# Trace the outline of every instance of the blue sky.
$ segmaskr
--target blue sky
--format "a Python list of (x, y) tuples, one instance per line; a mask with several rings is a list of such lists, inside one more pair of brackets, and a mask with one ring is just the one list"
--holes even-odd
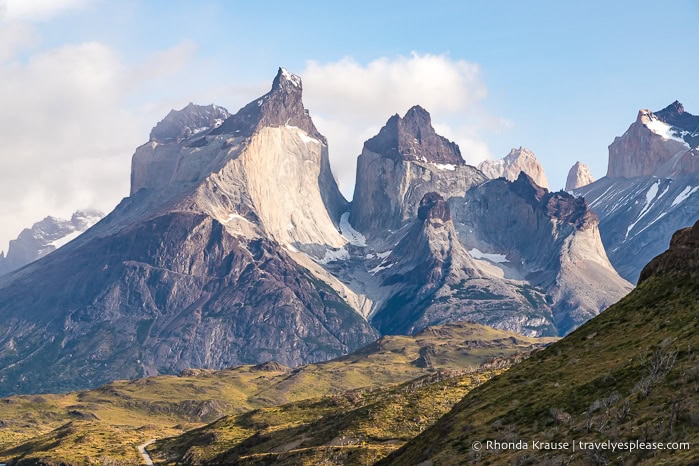
[(392, 113), (404, 113), (412, 104), (421, 104), (431, 111), (436, 128), (461, 144), (467, 162), (504, 157), (511, 147), (525, 146), (533, 150), (542, 163), (554, 190), (562, 188), (569, 167), (578, 159), (589, 164), (596, 178), (606, 173), (607, 145), (631, 125), (640, 107), (658, 110), (678, 98), (689, 112), (699, 114), (698, 67), (693, 48), (698, 42), (699, 2), (672, 2), (459, 2), (304, 2), (40, 0), (5, 0), (5, 16), (0, 22), (0, 86), (5, 109), (0, 136), (6, 144), (0, 159), (0, 249), (23, 228), (46, 215), (69, 215), (74, 209), (95, 206), (107, 211), (127, 193), (130, 157), (137, 145), (146, 141), (151, 127), (172, 107), (215, 102), (234, 111), (267, 90), (280, 64), (303, 77), (306, 103), (321, 132), (328, 135), (333, 168), (345, 194), (351, 195), (354, 165), (363, 140), (372, 135)]

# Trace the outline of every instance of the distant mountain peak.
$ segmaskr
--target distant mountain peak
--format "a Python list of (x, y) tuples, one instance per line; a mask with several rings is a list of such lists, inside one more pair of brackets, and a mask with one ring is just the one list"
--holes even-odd
[(389, 158), (396, 160), (416, 161), (442, 164), (461, 165), (465, 164), (457, 144), (437, 134), (431, 123), (431, 116), (425, 109), (418, 105), (410, 108), (402, 119), (398, 114), (392, 115), (378, 134), (365, 142), (365, 147), (372, 152), (381, 154)]
[(622, 136), (616, 138), (609, 147), (609, 160), (607, 176), (611, 178), (631, 178), (641, 176), (654, 176), (674, 179), (687, 176), (696, 176), (699, 172), (699, 164), (697, 156), (699, 148), (699, 117), (686, 112), (682, 104), (677, 100), (656, 113), (646, 109), (639, 110), (636, 120)]
[(478, 167), (486, 176), (492, 179), (502, 177), (510, 181), (514, 181), (518, 179), (521, 173), (526, 173), (538, 185), (549, 190), (549, 184), (544, 169), (532, 151), (525, 147), (521, 146), (518, 148), (512, 148), (508, 154), (503, 158), (498, 160), (486, 160), (480, 163)]
[(588, 165), (577, 161), (571, 168), (569, 171), (566, 182), (565, 191), (570, 191), (590, 184), (595, 181), (592, 176)]

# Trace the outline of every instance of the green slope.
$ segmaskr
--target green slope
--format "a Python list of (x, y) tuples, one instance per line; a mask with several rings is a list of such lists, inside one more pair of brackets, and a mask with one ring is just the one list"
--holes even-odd
[[(381, 463), (399, 465), (520, 464), (689, 464), (699, 460), (699, 223), (692, 228), (676, 233), (669, 251), (655, 259), (642, 274), (642, 284), (627, 297), (565, 338), (471, 392), (436, 424)], [(690, 442), (689, 450), (675, 444), (664, 450), (654, 449), (611, 451), (600, 445), (580, 447), (580, 442)], [(534, 441), (577, 444), (560, 450), (537, 450)], [(509, 443), (520, 441), (527, 442), (528, 450), (514, 447), (488, 448), (487, 440)], [(481, 442), (479, 451), (474, 451), (473, 442)]]
[(414, 336), (392, 336), (382, 338), (353, 354), (327, 362), (291, 369), (272, 363), (256, 366), (243, 366), (221, 371), (189, 370), (182, 376), (161, 376), (131, 381), (117, 381), (96, 389), (62, 395), (16, 396), (0, 400), (0, 462), (8, 462), (14, 458), (30, 464), (40, 460), (46, 463), (97, 464), (114, 461), (126, 464), (141, 462), (136, 446), (149, 440), (175, 436), (224, 416), (247, 413), (252, 410), (306, 399), (337, 395), (350, 390), (376, 388), (401, 383), (446, 369), (469, 370), (492, 358), (505, 357), (539, 348), (551, 341), (528, 338), (478, 325), (465, 323), (429, 328)]

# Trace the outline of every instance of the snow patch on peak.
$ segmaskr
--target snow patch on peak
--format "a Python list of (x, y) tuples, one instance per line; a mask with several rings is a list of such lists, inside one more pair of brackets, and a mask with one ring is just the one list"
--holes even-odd
[(647, 117), (643, 123), (650, 131), (666, 140), (673, 140), (682, 143), (688, 148), (690, 148), (689, 144), (684, 140), (672, 126), (662, 121), (652, 113), (642, 115)]
[(285, 79), (290, 82), (296, 87), (301, 87), (301, 79), (300, 77), (289, 72), (286, 68), (283, 67), (279, 70), (281, 70), (281, 76)]
[(315, 138), (309, 136), (305, 131), (298, 127), (286, 124), (285, 127), (292, 130), (296, 131), (297, 134), (304, 143), (309, 144), (307, 143), (321, 144), (321, 141)]

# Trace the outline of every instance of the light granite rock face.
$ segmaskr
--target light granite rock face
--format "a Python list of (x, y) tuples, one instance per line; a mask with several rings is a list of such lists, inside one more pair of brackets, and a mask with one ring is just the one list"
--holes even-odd
[(69, 220), (52, 217), (47, 217), (21, 232), (17, 239), (11, 240), (7, 255), (0, 253), (0, 275), (8, 273), (32, 262), (52, 252), (71, 241), (105, 216), (102, 212), (88, 210), (75, 212)]
[(526, 148), (521, 147), (517, 149), (513, 148), (508, 155), (502, 159), (496, 160), (487, 160), (480, 163), (477, 167), (489, 178), (494, 179), (502, 177), (510, 181), (515, 181), (522, 172), (526, 174), (533, 179), (536, 184), (544, 188), (549, 189), (549, 184), (545, 172), (543, 168), (532, 151)]
[(392, 116), (376, 136), (367, 141), (357, 163), (357, 174), (350, 218), (351, 224), (361, 232), (396, 230), (416, 216), (419, 203), (427, 192), (436, 192), (448, 197), (465, 192), (471, 186), (486, 180), (478, 170), (465, 164), (457, 145), (434, 133), (429, 113), (420, 107), (412, 107), (402, 119), (397, 115)]
[(589, 166), (578, 161), (573, 165), (569, 171), (566, 182), (565, 191), (569, 192), (576, 189), (586, 186), (595, 181), (591, 174)]

